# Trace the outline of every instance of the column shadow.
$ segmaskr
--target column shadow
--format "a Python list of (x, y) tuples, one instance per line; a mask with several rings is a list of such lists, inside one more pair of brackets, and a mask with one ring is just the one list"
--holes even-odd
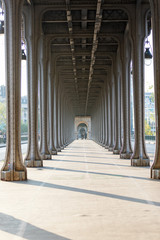
[(155, 206), (160, 207), (160, 202), (152, 201), (147, 200), (138, 198), (130, 197), (114, 194), (102, 192), (91, 190), (90, 190), (79, 188), (67, 186), (55, 184), (44, 182), (33, 180), (29, 180), (26, 182), (13, 182), (13, 184), (27, 184), (31, 185), (44, 187), (61, 190), (66, 191), (75, 192), (92, 195), (99, 196), (103, 197), (116, 199), (124, 201), (128, 201), (130, 202), (144, 204), (151, 205)]
[[(143, 177), (133, 176), (128, 175), (116, 174), (95, 172), (91, 171), (77, 170), (73, 169), (59, 168), (55, 167), (57, 168), (45, 166), (41, 168), (37, 168), (37, 170), (46, 170), (44, 169), (50, 170), (61, 171), (70, 172), (74, 172), (88, 174), (100, 175), (109, 176), (115, 177), (126, 178), (131, 178), (141, 180), (153, 181), (153, 180), (153, 179)], [(160, 181), (158, 180), (154, 180), (155, 181), (159, 182), (160, 184)]]
[[(71, 239), (63, 237), (53, 233), (37, 227), (27, 222), (21, 220), (9, 215), (2, 213), (0, 213), (0, 230), (14, 235), (23, 237), (24, 239), (33, 240), (39, 239), (54, 240), (71, 240)], [(22, 225), (22, 230), (21, 228)]]
[[(65, 157), (71, 157), (82, 158), (83, 156), (82, 154), (80, 157), (80, 155), (66, 154), (65, 152)], [(88, 155), (85, 157), (90, 158), (103, 159), (109, 158), (106, 156), (102, 157), (98, 156), (99, 157), (92, 156), (88, 156)], [(81, 154), (83, 153), (82, 151)], [(127, 160), (128, 160), (128, 159), (127, 158)]]
[(109, 163), (95, 162), (82, 161), (76, 160), (78, 161), (70, 160), (63, 160), (59, 159), (61, 160), (53, 159), (51, 159), (55, 162), (66, 162), (77, 163), (88, 164), (99, 165), (114, 166), (131, 167), (130, 168), (132, 167), (129, 165), (115, 164)]

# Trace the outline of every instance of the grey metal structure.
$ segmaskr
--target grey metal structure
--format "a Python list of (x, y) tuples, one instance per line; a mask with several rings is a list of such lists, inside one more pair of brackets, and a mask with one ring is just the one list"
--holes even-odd
[[(107, 149), (115, 154), (120, 154), (121, 158), (131, 158), (131, 166), (150, 166), (150, 161), (145, 149), (144, 132), (144, 41), (151, 29), (151, 17), (152, 22), (154, 49), (156, 120), (156, 151), (155, 160), (151, 170), (151, 177), (160, 179), (160, 60), (160, 5), (159, 0), (80, 0), (4, 0), (6, 45), (7, 103), (7, 150), (5, 162), (1, 172), (1, 179), (9, 181), (28, 179), (26, 167), (34, 167), (43, 166), (43, 160), (51, 158), (51, 154), (56, 154), (74, 139), (74, 120), (76, 116), (91, 116), (92, 122), (92, 138)], [(24, 25), (24, 36), (27, 47), (29, 116), (29, 131), (28, 152), (23, 164), (22, 155), (20, 145), (20, 75), (21, 67), (20, 60), (22, 17)], [(133, 67), (134, 107), (135, 145), (132, 152), (130, 140), (130, 65), (131, 59)], [(40, 87), (41, 105), (41, 142), (39, 150), (38, 143), (37, 119), (38, 103), (38, 87)], [(121, 129), (123, 129), (123, 140), (122, 142)]]

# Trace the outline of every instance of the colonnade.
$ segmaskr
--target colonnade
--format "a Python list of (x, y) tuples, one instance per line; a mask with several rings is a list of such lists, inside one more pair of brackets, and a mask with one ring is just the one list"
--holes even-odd
[[(43, 160), (50, 159), (52, 154), (55, 154), (62, 149), (72, 141), (74, 137), (74, 116), (70, 101), (64, 92), (63, 86), (58, 77), (58, 73), (52, 70), (50, 65), (51, 57), (47, 51), (47, 42), (45, 38), (38, 30), (38, 23), (34, 22), (33, 12), (31, 8), (23, 8), (23, 0), (4, 1), (5, 7), (5, 39), (6, 61), (6, 78), (7, 100), (7, 133), (6, 154), (4, 164), (1, 170), (1, 180), (10, 181), (18, 181), (27, 179), (27, 172), (26, 167), (43, 167)], [(25, 25), (25, 34), (27, 45), (27, 65), (28, 87), (28, 123), (29, 127), (28, 132), (28, 148), (24, 163), (22, 158), (20, 128), (21, 122), (21, 42), (22, 7), (23, 9), (24, 22), (28, 24)], [(40, 90), (40, 104), (41, 131), (40, 147), (38, 143), (38, 87)], [(40, 46), (41, 51), (38, 50)]]
[[(60, 70), (55, 63), (58, 56), (54, 55), (50, 50), (51, 38), (42, 34), (40, 22), (35, 20), (33, 6), (27, 7), (23, 7), (23, 0), (5, 0), (5, 28), (6, 60), (7, 115), (7, 141), (6, 154), (4, 164), (1, 170), (1, 179), (7, 181), (18, 181), (27, 179), (27, 172), (26, 167), (43, 167), (43, 160), (50, 159), (52, 155), (60, 151), (74, 139), (74, 119), (75, 117), (70, 100), (64, 88), (63, 80), (60, 77)], [(131, 159), (131, 166), (150, 166), (150, 161), (145, 149), (144, 130), (144, 44), (144, 40), (146, 36), (145, 17), (146, 19), (146, 9), (141, 9), (141, 4), (137, 4), (136, 11), (130, 20), (130, 25), (127, 26), (124, 36), (120, 36), (119, 41), (118, 53), (109, 55), (113, 64), (108, 70), (105, 81), (104, 87), (91, 115), (92, 119), (92, 138), (107, 149), (115, 154), (119, 154), (121, 159)], [(160, 67), (160, 44), (159, 40), (160, 36), (160, 5), (159, 0), (150, 0), (153, 23), (154, 58), (155, 90), (156, 128), (156, 150), (154, 162), (151, 168), (151, 177), (160, 179)], [(22, 158), (20, 134), (20, 126), (21, 72), (21, 29), (22, 13), (25, 24), (25, 35), (27, 47), (28, 104), (29, 125), (28, 136), (28, 148), (24, 163)], [(134, 149), (131, 148), (130, 131), (130, 64), (132, 58), (133, 71), (134, 109), (135, 142)], [(40, 92), (40, 108), (41, 124), (40, 131), (41, 133), (40, 146), (38, 142), (38, 129), (37, 125), (38, 105), (38, 95)]]
[[(137, 5), (135, 22), (131, 22), (130, 29), (128, 25), (125, 32), (122, 42), (120, 42), (115, 61), (114, 60), (114, 56), (112, 56), (112, 61), (117, 64), (112, 64), (110, 72), (105, 81), (105, 89), (102, 93), (96, 107), (96, 111), (93, 111), (92, 116), (92, 138), (98, 143), (103, 146), (114, 154), (119, 154), (121, 159), (131, 159), (131, 165), (134, 166), (142, 166), (140, 167), (150, 166), (150, 160), (146, 152), (144, 132), (144, 40), (146, 36), (146, 27), (145, 23), (146, 17), (146, 12), (141, 7), (140, 1)], [(160, 178), (160, 124), (159, 120), (160, 116), (160, 73), (158, 65), (160, 62), (160, 47), (158, 39), (160, 35), (159, 21), (160, 17), (160, 3), (157, 1), (150, 1), (153, 20), (153, 31), (154, 53), (155, 100), (156, 122), (156, 148), (154, 162), (151, 168), (151, 178)], [(134, 100), (134, 115), (135, 137), (135, 141), (134, 148), (131, 147), (130, 124), (130, 83), (131, 71), (130, 66), (132, 60), (133, 93)]]

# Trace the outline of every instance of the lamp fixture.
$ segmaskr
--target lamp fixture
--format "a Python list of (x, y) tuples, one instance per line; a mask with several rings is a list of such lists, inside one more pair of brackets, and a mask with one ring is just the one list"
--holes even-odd
[(21, 47), (21, 58), (22, 60), (26, 60), (26, 51), (25, 44), (22, 40)]
[(145, 59), (145, 64), (148, 66), (150, 66), (152, 62), (152, 58), (153, 58), (151, 51), (150, 52), (151, 47), (150, 43), (148, 39), (148, 37), (145, 43), (145, 51), (144, 55)]
[(146, 48), (145, 53), (145, 59), (152, 59), (152, 55), (150, 51), (150, 48)]
[(4, 13), (2, 5), (2, 3), (0, 0), (0, 34), (4, 34)]

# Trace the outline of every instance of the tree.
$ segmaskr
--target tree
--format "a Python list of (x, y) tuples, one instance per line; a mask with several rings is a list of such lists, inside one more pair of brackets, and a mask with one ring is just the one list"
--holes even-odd
[(145, 121), (145, 135), (148, 136), (153, 136), (153, 133), (152, 133), (150, 125), (148, 124), (146, 120)]
[[(7, 133), (6, 132), (6, 103), (4, 102), (0, 102), (0, 130), (1, 134)], [(28, 131), (28, 123), (23, 123), (21, 120), (21, 133), (27, 133)]]
[[(150, 98), (150, 100), (153, 104), (155, 101), (154, 96), (154, 92), (152, 92)], [(153, 89), (153, 85), (149, 86), (149, 89), (152, 90)]]
[(28, 131), (28, 123), (23, 123), (21, 120), (21, 134), (29, 132)]
[(6, 103), (4, 102), (0, 102), (0, 130), (2, 134), (6, 133)]

